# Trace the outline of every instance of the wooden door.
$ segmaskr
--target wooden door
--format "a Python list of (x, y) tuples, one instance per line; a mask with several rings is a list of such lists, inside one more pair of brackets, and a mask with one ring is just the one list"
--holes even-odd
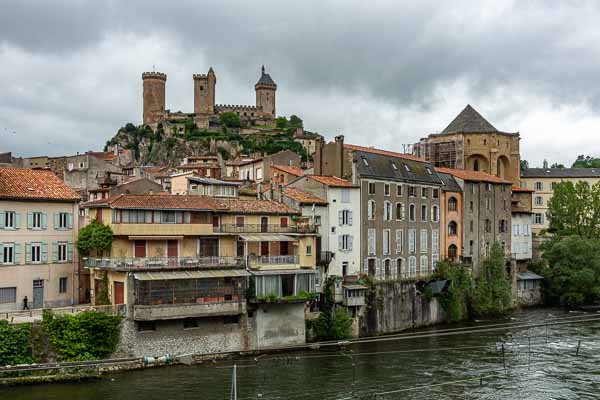
[(168, 240), (167, 243), (167, 256), (171, 258), (177, 258), (178, 256), (178, 241), (176, 240)]
[(261, 242), (261, 256), (269, 256), (269, 242)]
[(116, 282), (115, 280), (114, 285), (114, 304), (125, 304), (124, 299), (124, 283), (122, 282)]
[(268, 232), (268, 217), (261, 217), (261, 232)]
[(144, 240), (135, 240), (134, 243), (134, 256), (142, 258), (146, 257), (146, 241)]

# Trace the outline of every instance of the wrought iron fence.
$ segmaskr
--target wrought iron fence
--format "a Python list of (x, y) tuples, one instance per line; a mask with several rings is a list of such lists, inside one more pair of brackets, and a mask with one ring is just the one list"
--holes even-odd
[(213, 231), (216, 233), (315, 233), (315, 226), (311, 224), (289, 225), (285, 226), (274, 224), (221, 224), (217, 226), (213, 226)]
[(202, 257), (142, 257), (120, 258), (88, 258), (84, 259), (86, 268), (105, 268), (131, 270), (140, 269), (156, 269), (183, 268), (207, 268), (242, 267), (245, 265), (243, 257)]
[(248, 264), (251, 266), (267, 264), (299, 264), (299, 257), (296, 255), (280, 255), (276, 256), (248, 256)]

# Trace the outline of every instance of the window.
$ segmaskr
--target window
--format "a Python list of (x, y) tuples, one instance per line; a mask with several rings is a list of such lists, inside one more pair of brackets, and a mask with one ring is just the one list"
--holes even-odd
[(343, 261), (345, 262), (342, 262), (342, 275), (343, 277), (347, 276), (348, 272), (349, 263), (347, 261)]
[(236, 223), (236, 227), (244, 227), (245, 223), (245, 217), (243, 216), (236, 216), (236, 220), (235, 218)]
[(537, 224), (543, 224), (544, 222), (543, 214), (541, 213), (535, 213), (534, 216), (534, 223)]
[(280, 220), (280, 227), (283, 228), (287, 228), (288, 226), (288, 218), (286, 217), (281, 217)]
[(57, 261), (60, 262), (66, 262), (68, 259), (68, 244), (66, 243), (58, 243), (57, 248)]
[(376, 254), (376, 230), (374, 229), (368, 229), (368, 251), (369, 255), (373, 255)]
[(189, 329), (198, 328), (199, 326), (199, 319), (197, 318), (187, 318), (183, 319), (183, 329)]
[(505, 199), (503, 199), (503, 210), (507, 211), (508, 209), (507, 204), (507, 200)]
[(543, 205), (543, 197), (541, 196), (535, 196), (535, 205), (539, 206)]
[[(448, 211), (457, 211), (457, 199), (454, 197), (450, 197), (448, 200)], [(471, 203), (472, 205), (472, 202)]]
[(474, 222), (472, 219), (470, 222), (470, 232), (473, 233), (474, 231)]
[(474, 202), (472, 201), (470, 201), (469, 207), (469, 211), (472, 213), (474, 210)]
[(404, 208), (402, 203), (396, 203), (396, 219), (402, 221), (400, 220), (404, 220)]
[(409, 207), (409, 219), (411, 222), (415, 222), (416, 218), (416, 207), (414, 204), (410, 204)]
[(368, 203), (368, 219), (371, 220), (375, 219), (376, 213), (376, 202), (373, 200), (369, 200)]
[(415, 256), (411, 256), (410, 258), (409, 256), (409, 276), (415, 276), (416, 274), (416, 258)]
[(420, 251), (423, 253), (427, 252), (428, 248), (428, 233), (426, 229), (422, 229), (420, 232)]
[(432, 222), (439, 222), (439, 207), (437, 206), (432, 206), (432, 214), (431, 219), (432, 217)]
[(71, 228), (70, 219), (70, 214), (68, 213), (63, 212), (55, 214), (55, 225), (57, 229), (67, 229)]
[(18, 216), (19, 215), (14, 212), (10, 211), (5, 211), (7, 212), (0, 212), (0, 228), (7, 229), (19, 229)]
[(500, 233), (504, 233), (508, 231), (508, 225), (506, 220), (502, 219), (501, 219), (499, 223), (499, 231)]
[(398, 184), (396, 187), (397, 190), (396, 191), (397, 196), (402, 196), (402, 185)]
[(364, 165), (367, 167), (369, 166), (369, 164), (366, 158), (363, 157), (362, 160)]
[(42, 261), (42, 244), (40, 243), (31, 243), (30, 246), (30, 262), (33, 263), (41, 263)]
[(432, 197), (435, 199), (439, 198), (439, 189), (433, 189), (432, 193)]
[(416, 197), (416, 187), (414, 186), (409, 186), (408, 189), (408, 193), (409, 197)]
[(339, 250), (344, 251), (351, 251), (353, 248), (353, 237), (350, 235), (345, 234), (347, 235), (343, 235), (339, 236)]
[(258, 181), (262, 180), (263, 176), (262, 168), (257, 168), (256, 171), (256, 180)]
[(421, 197), (423, 198), (427, 198), (428, 196), (428, 188), (421, 188)]
[(0, 304), (3, 304), (16, 303), (16, 287), (7, 287), (3, 288), (0, 288)]
[(472, 255), (474, 254), (474, 242), (475, 241), (471, 240), (469, 242), (469, 254)]
[(420, 257), (420, 273), (422, 274), (426, 274), (428, 271), (428, 257), (424, 255)]
[(405, 169), (407, 172), (411, 172), (411, 170), (409, 166), (405, 163), (403, 165)]
[[(161, 214), (161, 223), (176, 223), (177, 218), (177, 214), (181, 215), (180, 213), (173, 211), (162, 211)], [(132, 213), (130, 211), (130, 222), (132, 222), (131, 217)], [(139, 221), (139, 214), (138, 216), (138, 223)]]
[(535, 190), (543, 190), (544, 184), (543, 186), (543, 182), (535, 182), (535, 185), (534, 186)]
[(408, 233), (409, 235), (408, 239), (409, 243), (408, 242), (409, 248), (409, 253), (414, 254), (416, 250), (416, 230), (414, 229), (409, 229)]
[(491, 209), (491, 200), (488, 198), (486, 198), (486, 209), (489, 210)]
[(396, 253), (398, 254), (402, 253), (403, 249), (403, 230), (401, 229), (397, 229), (395, 234), (396, 238)]
[(396, 171), (397, 171), (398, 168), (397, 167), (395, 163), (393, 162), (390, 163), (393, 170)]
[(485, 220), (484, 228), (486, 233), (490, 233), (492, 230), (491, 226), (491, 221), (488, 219)]
[(342, 202), (343, 203), (349, 203), (350, 201), (350, 190), (347, 188), (342, 188), (341, 194)]
[(422, 205), (421, 208), (421, 221), (426, 222), (427, 220), (427, 205)]
[(383, 254), (385, 255), (389, 255), (391, 251), (391, 231), (388, 229), (384, 230), (383, 231)]
[(80, 162), (79, 164), (79, 168), (82, 169), (85, 167), (85, 163), (84, 162)]
[(388, 183), (384, 184), (384, 196), (390, 196), (390, 184), (386, 184)]
[(389, 201), (384, 201), (384, 211), (383, 220), (386, 221), (391, 221), (392, 219), (392, 203)]
[(448, 234), (449, 236), (453, 236), (457, 235), (457, 223), (454, 221), (450, 221), (448, 225)]
[(43, 213), (39, 212), (32, 212), (34, 213), (30, 213), (31, 218), (31, 222), (30, 225), (31, 229), (42, 229), (43, 225)]
[(486, 183), (485, 185), (486, 191), (491, 191), (491, 189), (492, 185), (490, 183)]
[(13, 243), (2, 243), (4, 244), (0, 244), (0, 246), (2, 250), (1, 254), (2, 258), (0, 261), (4, 264), (14, 264), (18, 262), (16, 259), (15, 252), (17, 246)]
[(67, 286), (68, 278), (66, 277), (60, 277), (59, 280), (59, 293), (66, 293), (67, 291)]
[(433, 230), (432, 231), (432, 241), (431, 246), (432, 250), (432, 254), (439, 254), (439, 230), (435, 229)]
[(557, 184), (556, 182), (552, 182), (551, 185), (551, 190), (555, 190), (555, 188)]
[(315, 216), (314, 219), (314, 223), (316, 226), (320, 226), (321, 224), (321, 216)]
[(306, 248), (306, 256), (312, 256), (312, 247), (311, 245), (307, 245)]
[(376, 193), (376, 188), (375, 183), (371, 182), (369, 182), (368, 185), (368, 194), (371, 195), (375, 195)]

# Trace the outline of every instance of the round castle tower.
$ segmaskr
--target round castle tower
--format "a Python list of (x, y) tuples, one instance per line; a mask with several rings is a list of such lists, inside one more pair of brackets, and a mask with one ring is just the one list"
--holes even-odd
[(255, 85), (256, 97), (256, 107), (262, 108), (263, 116), (274, 119), (276, 116), (275, 98), (277, 86), (268, 73), (265, 73), (265, 68), (263, 64), (261, 72), (261, 77)]
[(165, 111), (165, 99), (167, 74), (159, 72), (142, 72), (143, 88), (143, 124), (151, 124), (159, 122), (163, 116)]

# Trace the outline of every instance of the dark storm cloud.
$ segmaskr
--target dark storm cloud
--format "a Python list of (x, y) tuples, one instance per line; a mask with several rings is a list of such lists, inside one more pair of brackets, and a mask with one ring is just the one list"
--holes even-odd
[[(598, 3), (579, 1), (554, 3), (530, 1), (450, 2), (359, 2), (337, 1), (323, 2), (243, 1), (197, 2), (112, 1), (24, 1), (2, 2), (0, 12), (0, 71), (8, 81), (0, 83), (0, 124), (19, 127), (29, 135), (52, 136), (53, 130), (74, 139), (65, 153), (101, 145), (124, 121), (140, 121), (140, 72), (153, 66), (169, 74), (167, 102), (172, 109), (191, 110), (190, 74), (205, 71), (211, 64), (218, 73), (218, 102), (253, 102), (252, 89), (260, 64), (265, 64), (279, 85), (279, 112), (301, 114), (309, 127), (330, 135), (342, 132), (352, 141), (365, 143), (366, 129), (374, 144), (398, 149), (398, 142), (409, 143), (430, 132), (442, 129), (467, 102), (473, 103), (500, 129), (522, 132), (525, 156), (538, 161), (545, 155), (528, 153), (528, 143), (544, 142), (548, 156), (568, 161), (573, 157), (547, 143), (547, 135), (572, 127), (597, 130), (600, 89), (593, 84), (600, 69), (600, 36)], [(8, 140), (13, 150), (30, 154), (55, 151), (40, 144), (33, 149), (13, 138)], [(571, 152), (578, 151), (578, 140), (570, 140)]]

